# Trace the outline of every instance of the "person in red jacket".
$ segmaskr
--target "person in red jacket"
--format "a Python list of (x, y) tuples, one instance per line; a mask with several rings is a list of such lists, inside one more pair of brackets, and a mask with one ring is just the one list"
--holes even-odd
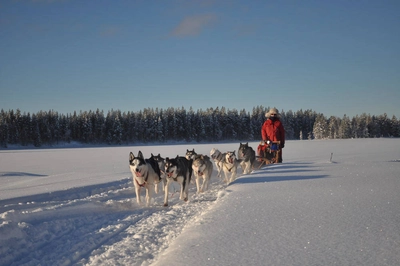
[(266, 142), (269, 141), (280, 141), (280, 145), (279, 156), (278, 162), (281, 163), (282, 161), (282, 149), (284, 148), (285, 142), (285, 131), (280, 119), (278, 110), (275, 108), (271, 108), (265, 115), (267, 119), (263, 124), (261, 130), (262, 140)]

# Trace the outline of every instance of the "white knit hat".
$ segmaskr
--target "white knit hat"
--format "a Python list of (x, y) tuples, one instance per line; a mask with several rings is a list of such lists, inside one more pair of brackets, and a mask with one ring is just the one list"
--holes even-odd
[(279, 112), (275, 107), (270, 109), (269, 110), (265, 115), (265, 117), (269, 118), (271, 114), (277, 114), (275, 115), (279, 116)]

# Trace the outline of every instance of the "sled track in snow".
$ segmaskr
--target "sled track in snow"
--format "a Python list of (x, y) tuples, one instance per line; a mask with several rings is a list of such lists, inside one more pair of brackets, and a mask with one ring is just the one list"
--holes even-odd
[(226, 187), (217, 181), (211, 182), (209, 190), (201, 194), (195, 194), (195, 186), (192, 185), (189, 193), (190, 201), (186, 203), (180, 200), (178, 188), (174, 188), (170, 200), (170, 206), (166, 208), (162, 206), (163, 202), (163, 191), (157, 194), (151, 207), (142, 207), (137, 205), (131, 178), (127, 178), (119, 181), (33, 196), (10, 199), (0, 201), (0, 220), (5, 226), (0, 227), (0, 243), (7, 243), (7, 247), (0, 245), (0, 265), (48, 265), (52, 264), (63, 265), (97, 265), (102, 263), (119, 264), (126, 262), (114, 261), (113, 252), (121, 251), (122, 246), (132, 254), (126, 254), (130, 265), (141, 265), (144, 261), (149, 262), (160, 252), (165, 249), (174, 238), (179, 235), (185, 225), (210, 206), (217, 198), (218, 192)]

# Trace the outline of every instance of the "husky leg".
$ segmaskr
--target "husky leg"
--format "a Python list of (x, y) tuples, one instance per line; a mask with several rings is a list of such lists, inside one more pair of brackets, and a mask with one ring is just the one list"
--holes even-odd
[(234, 181), (235, 181), (236, 177), (236, 171), (233, 171), (230, 178), (229, 183), (230, 183)]
[(196, 182), (197, 192), (198, 193), (202, 192), (202, 189), (200, 187), (200, 176), (198, 176), (197, 172), (195, 175)]
[(141, 205), (140, 192), (140, 187), (137, 183), (136, 185), (136, 181), (135, 179), (133, 180), (135, 189), (136, 196), (136, 200), (139, 205)]
[(184, 194), (185, 190), (184, 192), (185, 188), (185, 185), (188, 185), (186, 184), (184, 184), (183, 179), (181, 183), (180, 181), (180, 199), (182, 200), (184, 199), (184, 195), (185, 193)]
[(208, 188), (208, 182), (210, 178), (209, 174), (207, 173), (205, 173), (203, 177), (203, 181), (201, 189), (201, 192), (203, 192), (207, 190)]
[(183, 181), (181, 186), (182, 190), (181, 190), (183, 194), (183, 199), (186, 203), (188, 200), (188, 195), (189, 179), (189, 174), (187, 174), (186, 177), (186, 182)]
[(222, 169), (223, 171), (222, 163), (218, 162), (217, 165), (217, 166), (218, 171), (217, 169), (218, 172), (217, 176), (221, 181), (222, 177)]
[(170, 183), (167, 179), (166, 182), (164, 185), (165, 196), (164, 197), (164, 205), (165, 207), (168, 206), (168, 199), (169, 187), (169, 183)]
[(153, 192), (152, 194), (154, 187), (151, 185), (146, 185), (146, 206), (148, 207), (150, 204), (151, 199)]
[(154, 184), (155, 193), (158, 194), (159, 190), (159, 186), (160, 182)]
[(224, 170), (224, 178), (223, 182), (227, 184), (229, 183), (229, 173), (228, 172)]

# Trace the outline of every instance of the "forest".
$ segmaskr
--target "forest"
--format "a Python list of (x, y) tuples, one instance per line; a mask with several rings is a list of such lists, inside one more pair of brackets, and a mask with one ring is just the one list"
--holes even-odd
[[(244, 110), (228, 109), (220, 107), (196, 110), (181, 108), (170, 108), (166, 109), (148, 108), (135, 112), (122, 112), (118, 110), (110, 110), (105, 114), (103, 110), (74, 112), (73, 114), (61, 114), (53, 110), (31, 113), (23, 113), (19, 110), (0, 111), (0, 147), (5, 148), (14, 145), (40, 147), (44, 145), (51, 146), (72, 141), (89, 144), (126, 145), (150, 143), (189, 142), (203, 143), (208, 142), (239, 141), (243, 142), (261, 140), (261, 127), (265, 119), (265, 113), (270, 107), (257, 106), (250, 112)], [(319, 139), (375, 138), (384, 137), (400, 137), (400, 121), (394, 116), (389, 118), (386, 113), (378, 115), (362, 114), (351, 118), (345, 115), (341, 117), (332, 116), (328, 117), (312, 110), (286, 111), (282, 110), (280, 116), (286, 131), (286, 140)]]

